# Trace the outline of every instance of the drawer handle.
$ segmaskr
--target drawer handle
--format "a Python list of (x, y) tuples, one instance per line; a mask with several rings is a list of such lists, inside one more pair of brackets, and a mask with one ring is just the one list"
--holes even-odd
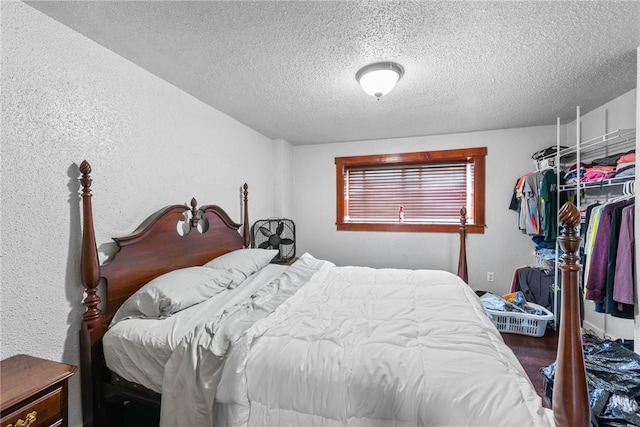
[[(29, 427), (32, 423), (36, 421), (37, 411), (34, 411), (26, 415), (26, 420), (21, 420), (21, 419), (16, 422), (15, 427)], [(13, 424), (10, 424), (6, 427), (13, 427)]]

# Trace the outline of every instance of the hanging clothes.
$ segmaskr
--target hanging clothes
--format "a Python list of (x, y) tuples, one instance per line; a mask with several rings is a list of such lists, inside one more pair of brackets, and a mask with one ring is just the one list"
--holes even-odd
[(525, 177), (523, 188), (523, 194), (526, 208), (525, 211), (525, 230), (528, 235), (536, 235), (540, 234), (540, 229), (541, 221), (540, 216), (541, 206), (539, 194), (540, 185), (544, 176), (539, 170)]
[(634, 282), (635, 260), (634, 250), (635, 246), (634, 231), (634, 205), (630, 205), (622, 210), (622, 217), (620, 223), (620, 231), (617, 252), (617, 263), (615, 269), (615, 277), (613, 293), (613, 300), (621, 304), (634, 305)]
[[(516, 182), (509, 205), (509, 209), (518, 212), (518, 228), (530, 236), (541, 236), (548, 241), (554, 241), (557, 237), (558, 185), (558, 176), (555, 169), (549, 168), (522, 175)], [(560, 205), (569, 200), (567, 194), (563, 192), (561, 196)], [(564, 177), (560, 175), (560, 184), (564, 186)]]
[(514, 187), (512, 194), (512, 198), (509, 207), (510, 210), (513, 210), (518, 213), (518, 229), (523, 231), (523, 233), (526, 232), (526, 224), (527, 210), (526, 199), (524, 195), (523, 191), (525, 179), (531, 174), (527, 173), (518, 178)]
[[(541, 216), (542, 220), (542, 235), (546, 241), (554, 241), (557, 237), (557, 219), (558, 207), (564, 205), (568, 198), (566, 192), (560, 192), (560, 202), (558, 206), (558, 176), (553, 168), (542, 172), (544, 177), (541, 182), (539, 195), (543, 207)], [(560, 175), (560, 185), (564, 185), (564, 178)]]
[(615, 273), (617, 266), (622, 269), (628, 265), (631, 266), (633, 261), (630, 257), (633, 251), (629, 252), (623, 248), (620, 252), (621, 259), (618, 259), (618, 252), (620, 240), (622, 236), (620, 235), (622, 218), (624, 209), (633, 208), (633, 199), (629, 199), (626, 204), (615, 207), (612, 212), (608, 252), (606, 282), (606, 292), (603, 306), (601, 311), (597, 309), (601, 307), (596, 306), (596, 310), (617, 317), (630, 319), (634, 318), (634, 310), (633, 301), (630, 305), (617, 302), (614, 298), (614, 292), (616, 287), (615, 280)]
[(589, 264), (589, 270), (586, 283), (587, 293), (587, 298), (600, 303), (604, 302), (606, 291), (607, 267), (609, 243), (612, 213), (615, 207), (625, 205), (628, 201), (621, 201), (617, 202), (612, 202), (602, 205), (600, 218), (595, 235), (594, 243)]

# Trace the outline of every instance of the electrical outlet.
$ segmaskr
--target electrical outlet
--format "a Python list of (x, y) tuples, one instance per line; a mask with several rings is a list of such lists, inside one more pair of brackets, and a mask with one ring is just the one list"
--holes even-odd
[(487, 272), (487, 282), (494, 282), (494, 272)]

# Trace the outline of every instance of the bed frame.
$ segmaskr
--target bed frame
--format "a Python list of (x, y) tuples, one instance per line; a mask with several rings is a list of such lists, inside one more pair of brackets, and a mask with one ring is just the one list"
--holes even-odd
[[(192, 199), (189, 206), (183, 205), (168, 206), (151, 216), (129, 236), (113, 239), (118, 247), (115, 254), (101, 265), (99, 261), (93, 222), (90, 165), (86, 160), (80, 164), (83, 214), (82, 231), (81, 279), (86, 295), (82, 304), (86, 307), (80, 330), (82, 402), (84, 427), (121, 425), (124, 402), (137, 401), (155, 405), (160, 405), (160, 395), (139, 385), (132, 384), (112, 374), (106, 366), (102, 346), (102, 339), (115, 312), (126, 299), (150, 280), (175, 269), (201, 265), (218, 256), (251, 245), (248, 214), (248, 185), (243, 185), (243, 224), (235, 223), (223, 209), (215, 205), (206, 205), (198, 208), (196, 200)], [(558, 351), (558, 363), (553, 396), (554, 416), (558, 425), (574, 427), (589, 425), (589, 405), (582, 349), (578, 303), (578, 252), (580, 240), (576, 230), (581, 217), (575, 206), (567, 204), (561, 210), (559, 220), (563, 227), (559, 244), (566, 253), (562, 270), (562, 317)], [(466, 252), (466, 209), (460, 211), (460, 249), (457, 274), (468, 283)], [(104, 288), (105, 302), (98, 296), (98, 288), (101, 283)], [(178, 223), (184, 223), (183, 233), (177, 233)]]

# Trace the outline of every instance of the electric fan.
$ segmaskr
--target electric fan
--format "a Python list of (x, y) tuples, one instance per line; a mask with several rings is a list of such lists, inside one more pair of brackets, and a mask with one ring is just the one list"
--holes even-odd
[(292, 220), (283, 218), (271, 218), (271, 219), (257, 220), (253, 225), (251, 229), (251, 244), (252, 248), (275, 249), (279, 251), (274, 260), (276, 262), (283, 262), (288, 261), (294, 258), (296, 250), (295, 245), (295, 225)]

